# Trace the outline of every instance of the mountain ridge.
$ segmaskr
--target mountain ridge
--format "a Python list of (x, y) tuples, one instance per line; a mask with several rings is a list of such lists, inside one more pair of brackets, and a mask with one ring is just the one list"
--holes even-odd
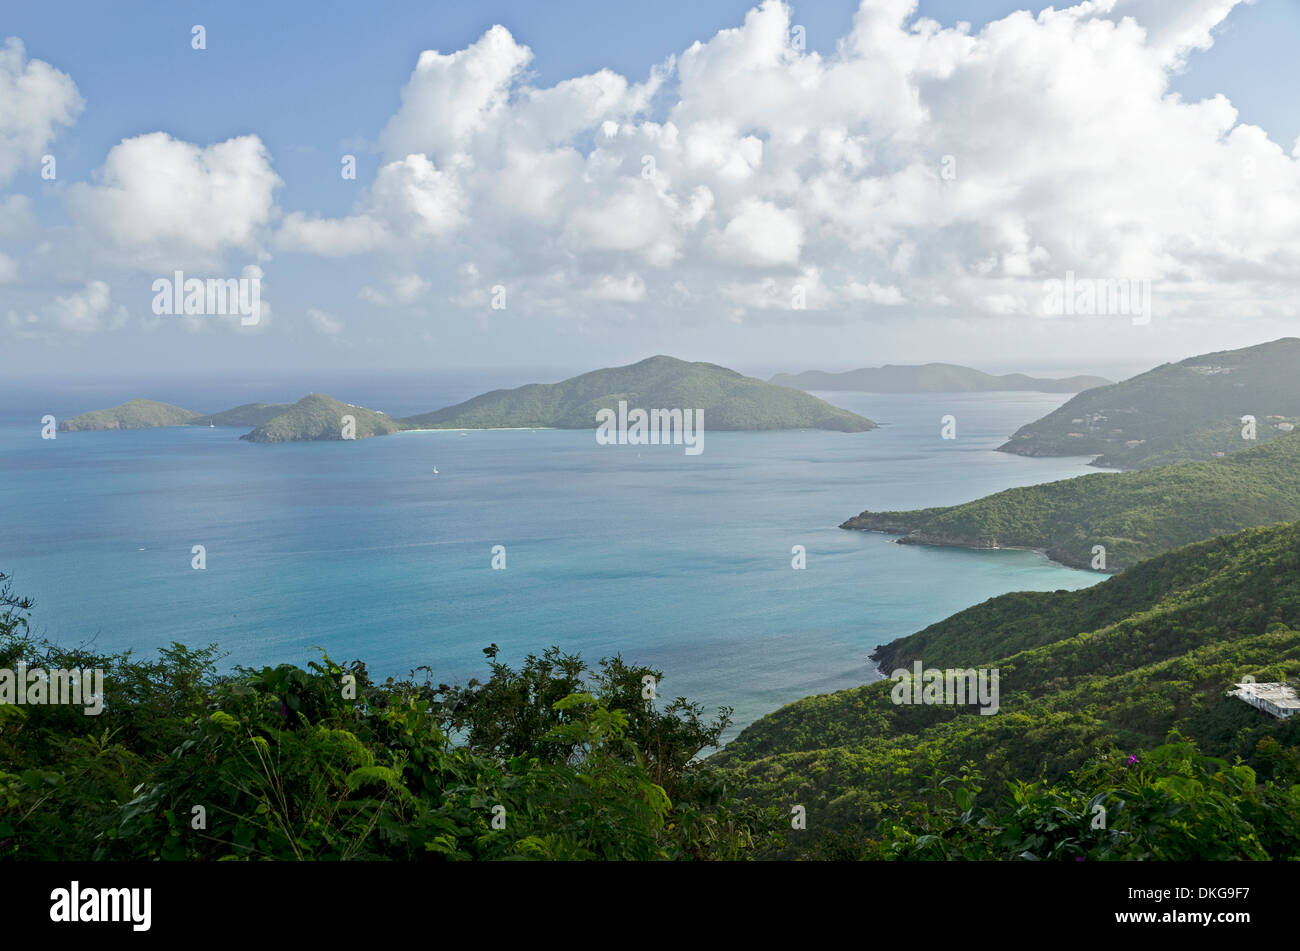
[(1201, 354), (1175, 363), (1166, 363), (1124, 381), (1079, 393), (1053, 412), (1020, 428), (998, 451), (1030, 456), (1095, 456), (1093, 466), (1133, 470), (1174, 462), (1202, 460), (1251, 448), (1252, 440), (1243, 437), (1243, 416), (1255, 417), (1255, 443), (1278, 437), (1285, 427), (1300, 426), (1300, 338), (1288, 337), (1240, 349)]
[(777, 374), (770, 378), (771, 383), (808, 391), (896, 392), (907, 393), (942, 392), (991, 392), (1024, 391), (1073, 393), (1099, 386), (1109, 385), (1111, 381), (1101, 376), (1079, 375), (1056, 379), (1035, 377), (1020, 373), (993, 375), (965, 366), (943, 363), (928, 363), (916, 365), (897, 365), (891, 364), (836, 373), (815, 370), (794, 374)]

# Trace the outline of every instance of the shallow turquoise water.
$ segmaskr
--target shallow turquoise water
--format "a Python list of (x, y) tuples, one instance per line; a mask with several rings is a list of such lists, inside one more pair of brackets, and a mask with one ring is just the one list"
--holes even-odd
[[(703, 454), (687, 457), (680, 447), (597, 446), (591, 431), (422, 432), (353, 442), (255, 445), (237, 440), (242, 429), (189, 429), (63, 434), (51, 442), (38, 438), (43, 405), (76, 413), (140, 394), (138, 388), (93, 402), (10, 393), (0, 424), (0, 569), (14, 575), (16, 589), (38, 599), (35, 624), (55, 640), (148, 651), (172, 641), (221, 644), (231, 665), (307, 661), (320, 644), (338, 661), (360, 656), (381, 677), (428, 663), (442, 681), (485, 674), (481, 648), (495, 641), (509, 663), (555, 643), (592, 660), (615, 652), (665, 669), (660, 694), (735, 706), (738, 727), (794, 699), (878, 679), (866, 656), (875, 646), (1005, 591), (1082, 588), (1100, 576), (1063, 568), (1032, 552), (951, 550), (897, 545), (887, 536), (838, 530), (837, 524), (860, 511), (953, 504), (1008, 487), (1066, 478), (1086, 471), (1086, 459), (1027, 459), (989, 451), (1019, 426), (1057, 407), (1066, 397), (1049, 394), (912, 395), (819, 394), (886, 425), (872, 433), (719, 433), (706, 430)], [(377, 383), (371, 392), (334, 395), (397, 413), (415, 412), (459, 397), (420, 400)], [(212, 387), (204, 401), (172, 399), (208, 411), (246, 398)], [(957, 417), (958, 439), (939, 439), (940, 416)], [(207, 569), (191, 569), (191, 546), (206, 546)], [(492, 546), (506, 546), (506, 570), (491, 569)], [(807, 549), (807, 569), (791, 569), (791, 547)]]

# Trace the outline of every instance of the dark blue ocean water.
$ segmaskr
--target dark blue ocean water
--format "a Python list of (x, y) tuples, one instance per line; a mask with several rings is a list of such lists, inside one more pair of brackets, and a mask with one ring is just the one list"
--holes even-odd
[[(838, 530), (838, 523), (864, 509), (903, 509), (963, 502), (1002, 489), (1085, 473), (1086, 459), (1028, 459), (990, 451), (1019, 426), (1059, 406), (1065, 396), (1027, 393), (966, 395), (818, 394), (886, 425), (870, 433), (722, 433), (706, 431), (703, 454), (687, 457), (680, 447), (598, 446), (591, 431), (416, 432), (353, 442), (253, 445), (238, 439), (242, 429), (185, 429), (65, 434), (41, 440), (41, 415), (68, 416), (143, 395), (210, 412), (251, 400), (291, 400), (312, 389), (399, 415), (424, 411), (527, 378), (463, 374), (371, 380), (118, 383), (0, 386), (0, 570), (13, 574), (16, 590), (36, 598), (35, 627), (56, 641), (149, 651), (173, 641), (221, 644), (228, 664), (305, 663), (319, 644), (338, 661), (359, 657), (380, 677), (429, 664), (443, 681), (484, 675), (482, 648), (495, 641), (509, 663), (554, 644), (593, 660), (614, 653), (665, 669), (660, 694), (735, 706), (737, 727), (798, 698), (878, 679), (866, 655), (878, 645), (1005, 591), (1083, 588), (1100, 576), (1056, 566), (1034, 552), (950, 550), (896, 545), (887, 536)], [(943, 414), (957, 417), (958, 439), (938, 438)], [(207, 570), (191, 569), (191, 547), (206, 546)], [(506, 570), (491, 569), (493, 545), (506, 546)], [(791, 569), (791, 547), (807, 549), (807, 569)]]

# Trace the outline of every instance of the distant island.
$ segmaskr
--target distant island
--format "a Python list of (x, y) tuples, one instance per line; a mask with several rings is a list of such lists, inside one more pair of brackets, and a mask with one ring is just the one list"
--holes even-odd
[(993, 375), (967, 367), (942, 363), (931, 363), (922, 365), (888, 365), (836, 373), (809, 371), (797, 374), (776, 374), (769, 383), (807, 391), (844, 391), (902, 393), (1032, 391), (1039, 392), (1076, 393), (1092, 388), (1109, 385), (1111, 381), (1099, 376), (1074, 376), (1056, 379), (1039, 378), (1017, 373), (1001, 375)]
[(170, 404), (146, 399), (133, 399), (114, 408), (90, 412), (62, 421), (58, 427), (60, 431), (74, 432), (83, 431), (140, 429), (193, 425), (200, 419), (201, 414)]
[(702, 409), (706, 428), (716, 430), (818, 429), (845, 432), (865, 432), (877, 427), (873, 421), (800, 392), (754, 379), (717, 365), (656, 356), (628, 366), (598, 370), (554, 384), (532, 384), (509, 390), (496, 390), (439, 411), (398, 419), (378, 411), (346, 403), (322, 394), (311, 394), (294, 404), (253, 403), (207, 415), (158, 401), (135, 399), (114, 408), (86, 413), (63, 421), (58, 428), (67, 432), (187, 426), (253, 426), (241, 439), (261, 443), (343, 439), (342, 417), (352, 416), (350, 438), (363, 439), (407, 430), (522, 428), (596, 429), (598, 410), (616, 408), (621, 400), (636, 409)]
[(453, 429), (523, 427), (593, 429), (596, 412), (626, 399), (629, 406), (648, 408), (703, 408), (705, 427), (714, 430), (771, 430), (809, 428), (858, 433), (876, 428), (875, 422), (806, 394), (764, 382), (714, 364), (682, 361), (662, 354), (625, 367), (598, 370), (554, 384), (532, 384), (509, 390), (497, 390), (445, 409), (402, 420), (407, 427)]
[(250, 403), (210, 416), (199, 417), (193, 424), (203, 426), (211, 425), (220, 426), (261, 426), (290, 409), (294, 404), (280, 404)]
[[(1080, 393), (1053, 412), (1017, 431), (998, 451), (1030, 456), (1066, 456), (1095, 455), (1092, 465), (1121, 469), (1137, 469), (1175, 462), (1208, 459), (1245, 450), (1300, 426), (1300, 338), (1289, 337), (1239, 350), (1211, 353), (1154, 368), (1129, 380)], [(1243, 415), (1255, 417), (1255, 440), (1243, 438)]]
[(1300, 436), (1300, 432), (1224, 458), (1162, 466), (1134, 472), (1092, 474), (1050, 483), (1009, 489), (965, 504), (899, 512), (864, 512), (842, 523), (841, 528), (899, 534), (903, 543), (975, 548), (1022, 548), (1042, 550), (1052, 560), (1074, 567), (1093, 567), (1095, 546), (1103, 546), (1106, 558), (1097, 570), (1116, 571), (1180, 546), (1243, 529), (1300, 519)]
[(240, 438), (251, 442), (270, 443), (310, 440), (335, 440), (343, 438), (340, 421), (348, 416), (351, 420), (350, 438), (360, 439), (399, 432), (402, 426), (384, 413), (345, 403), (321, 394), (310, 394), (271, 418)]

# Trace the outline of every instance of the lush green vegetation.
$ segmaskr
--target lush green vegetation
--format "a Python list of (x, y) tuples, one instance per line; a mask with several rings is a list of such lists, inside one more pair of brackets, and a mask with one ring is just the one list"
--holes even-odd
[(493, 391), (452, 407), (402, 420), (409, 428), (439, 428), (450, 429), (544, 427), (575, 429), (595, 429), (597, 412), (602, 408), (617, 409), (618, 401), (626, 400), (629, 408), (703, 409), (705, 428), (712, 430), (763, 430), (813, 428), (859, 433), (876, 427), (874, 422), (801, 392), (767, 383), (712, 364), (692, 363), (658, 355), (628, 366), (598, 370), (554, 384), (532, 384), (514, 389)]
[(1175, 364), (1166, 364), (1122, 382), (1081, 393), (1047, 416), (1018, 430), (1000, 450), (1029, 456), (1098, 455), (1097, 465), (1127, 470), (1174, 462), (1206, 459), (1247, 449), (1257, 444), (1242, 437), (1242, 416), (1255, 416), (1258, 442), (1281, 435), (1276, 426), (1300, 423), (1300, 338), (1285, 338), (1240, 350), (1204, 354)]
[(82, 414), (63, 421), (59, 426), (60, 430), (72, 432), (79, 431), (153, 428), (186, 425), (192, 424), (199, 418), (199, 414), (171, 404), (145, 399), (133, 399), (116, 407)]
[(777, 374), (770, 379), (771, 383), (808, 391), (913, 392), (970, 392), (1025, 391), (1075, 393), (1091, 388), (1110, 384), (1109, 380), (1096, 376), (1075, 376), (1057, 379), (1038, 378), (1020, 374), (991, 375), (968, 367), (939, 363), (914, 366), (887, 365), (876, 368), (865, 368), (839, 373), (809, 371), (797, 374)]
[(592, 671), (579, 658), (551, 650), (514, 670), (495, 661), (496, 647), (486, 649), (491, 673), (486, 682), (456, 687), (415, 679), (374, 683), (361, 662), (339, 665), (326, 656), (306, 669), (284, 665), (217, 675), (215, 647), (193, 650), (175, 644), (154, 661), (61, 648), (32, 637), (25, 628), (28, 605), (5, 589), (9, 611), (0, 617), (0, 667), (104, 668), (104, 712), (92, 717), (69, 705), (0, 705), (0, 857), (12, 859), (547, 859), (676, 859), (741, 857), (765, 845), (779, 816), (737, 801), (715, 771), (691, 762), (700, 750), (716, 745), (730, 718), (727, 709), (711, 720), (685, 699), (658, 703), (642, 699), (643, 677), (663, 674), (613, 658)]
[[(730, 710), (710, 719), (696, 703), (646, 700), (643, 680), (663, 673), (610, 658), (594, 669), (554, 648), (512, 670), (486, 648), (490, 676), (461, 686), (441, 685), (427, 669), (378, 684), (358, 661), (217, 671), (217, 649), (171, 646), (155, 660), (58, 647), (29, 633), (30, 608), (0, 576), (0, 667), (104, 668), (104, 711), (88, 717), (76, 706), (0, 704), (0, 857), (31, 859), (715, 859), (762, 857), (894, 859), (1268, 859), (1300, 855), (1300, 722), (1277, 721), (1224, 694), (1243, 675), (1278, 681), (1300, 675), (1300, 523), (1223, 536), (1143, 562), (1087, 591), (1011, 595), (981, 604), (888, 647), (886, 662), (1000, 669), (1000, 711), (987, 717), (966, 706), (894, 704), (891, 680), (797, 702), (753, 724), (723, 750), (701, 761), (728, 725)], [(798, 805), (807, 810), (807, 828), (794, 829), (789, 819)]]
[(1271, 737), (1260, 741), (1260, 755), (1269, 765), (1271, 776), (1264, 780), (1251, 766), (1201, 754), (1195, 743), (1173, 733), (1169, 743), (1140, 754), (1105, 753), (1059, 783), (1010, 781), (1000, 795), (984, 806), (984, 779), (968, 764), (957, 773), (930, 779), (923, 799), (885, 816), (876, 828), (858, 827), (824, 835), (807, 851), (808, 857), (839, 859), (1020, 860), (1120, 860), (1211, 861), (1291, 859), (1300, 845), (1300, 787), (1295, 786), (1300, 749), (1284, 749)]
[(962, 505), (901, 512), (865, 512), (844, 522), (841, 527), (901, 534), (904, 542), (981, 548), (1010, 547), (1043, 549), (1054, 560), (1077, 567), (1091, 567), (1094, 545), (1105, 547), (1105, 570), (1118, 570), (1182, 545), (1247, 528), (1300, 519), (1300, 436), (1299, 432), (1224, 458), (1123, 473), (1098, 473), (1052, 483), (1011, 489)]
[(254, 442), (268, 443), (307, 440), (337, 440), (343, 438), (343, 416), (352, 416), (355, 422), (355, 438), (359, 439), (398, 432), (401, 428), (397, 422), (383, 413), (341, 402), (321, 394), (310, 394), (240, 438)]
[[(1278, 766), (1276, 752), (1300, 744), (1300, 723), (1275, 720), (1224, 694), (1247, 673), (1262, 681), (1294, 679), (1300, 672), (1300, 525), (1292, 524), (1221, 537), (1156, 557), (1084, 591), (1012, 594), (980, 604), (883, 649), (875, 657), (887, 671), (919, 661), (931, 668), (997, 668), (1000, 673), (1000, 711), (988, 716), (969, 706), (894, 704), (892, 679), (796, 702), (754, 723), (714, 758), (754, 801), (803, 803), (813, 824), (836, 835), (875, 825), (897, 813), (896, 803), (922, 801), (933, 807), (946, 801), (935, 779), (972, 770), (984, 776), (983, 807), (1009, 782), (1059, 784), (1106, 757), (1142, 755), (1177, 730), (1214, 758), (1241, 759), (1265, 780), (1287, 781), (1295, 765)], [(1273, 856), (1294, 854), (1296, 842), (1285, 839), (1286, 853), (1272, 840), (1263, 846)]]

